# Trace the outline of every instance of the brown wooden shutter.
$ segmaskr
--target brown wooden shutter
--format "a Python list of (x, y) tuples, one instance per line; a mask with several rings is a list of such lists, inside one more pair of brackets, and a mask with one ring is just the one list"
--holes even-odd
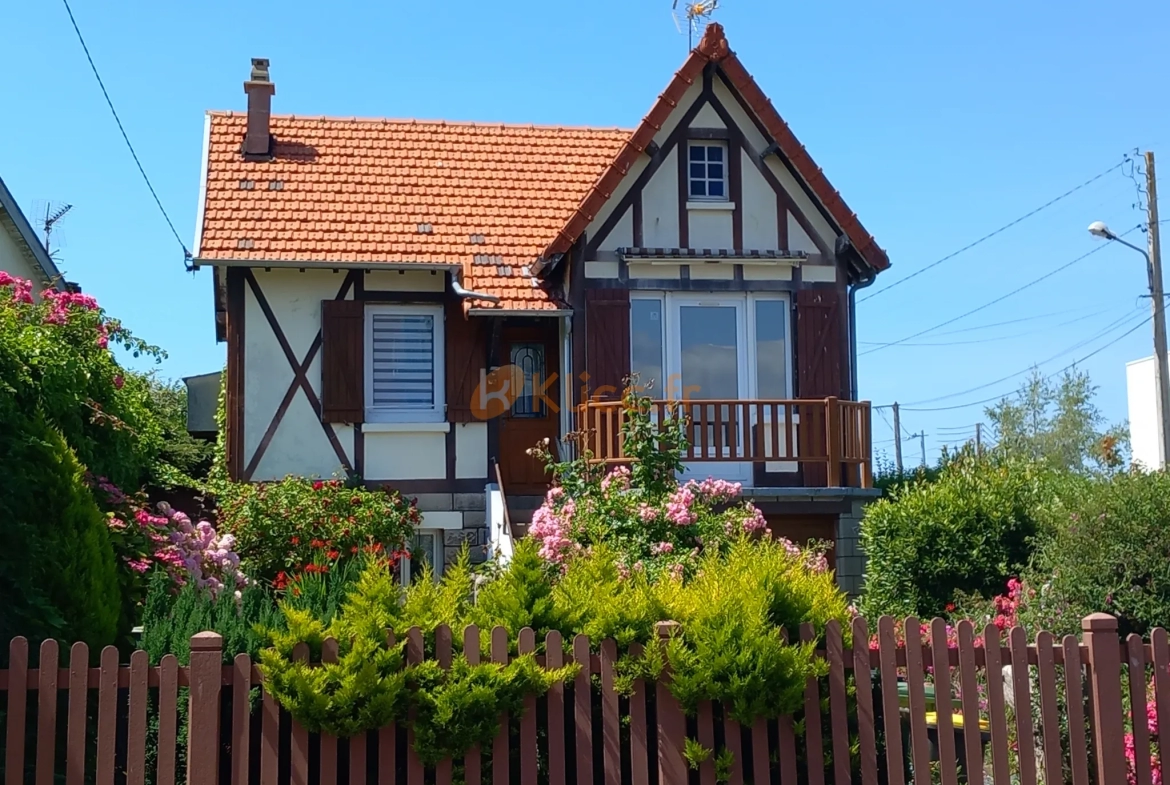
[(365, 363), (364, 340), (364, 302), (356, 300), (327, 300), (322, 302), (322, 357), (321, 364), (322, 382), (321, 387), (322, 421), (332, 423), (362, 423), (364, 418), (364, 367)]
[(481, 371), (486, 370), (486, 347), (483, 339), (485, 319), (465, 316), (462, 301), (447, 302), (445, 326), (445, 360), (447, 420), (451, 422), (471, 422), (477, 419), (473, 413), (473, 403), (475, 392), (481, 377)]
[[(798, 291), (796, 301), (797, 396), (803, 399), (820, 399), (841, 395), (841, 334), (839, 312), (841, 298), (836, 288), (817, 288)], [(824, 406), (816, 407), (801, 407), (801, 425), (798, 431), (798, 450), (804, 455), (826, 456)], [(806, 463), (801, 466), (803, 484), (808, 487), (824, 487), (828, 481), (827, 467), (822, 463)]]
[(798, 291), (796, 300), (797, 332), (797, 395), (802, 398), (822, 398), (842, 395), (842, 376), (840, 294), (835, 288), (815, 288)]
[(586, 291), (587, 327), (587, 357), (588, 387), (591, 398), (598, 389), (605, 386), (612, 387), (614, 391), (607, 391), (603, 398), (610, 400), (620, 399), (626, 378), (631, 372), (630, 343), (630, 304), (629, 291), (622, 289), (590, 289)]

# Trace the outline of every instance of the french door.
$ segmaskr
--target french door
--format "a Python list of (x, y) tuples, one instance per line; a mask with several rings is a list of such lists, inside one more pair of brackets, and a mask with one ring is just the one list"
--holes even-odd
[[(752, 397), (746, 337), (746, 300), (743, 296), (688, 295), (669, 297), (667, 301), (668, 377), (673, 388), (666, 391), (669, 397), (684, 400), (693, 424), (688, 434), (694, 450), (720, 462), (691, 461), (686, 464), (684, 475), (700, 478), (711, 476), (738, 482), (750, 482), (753, 468), (749, 462), (729, 462), (736, 439), (730, 434), (731, 406), (717, 403), (705, 404), (701, 401), (728, 401)], [(700, 432), (705, 421), (707, 434)]]

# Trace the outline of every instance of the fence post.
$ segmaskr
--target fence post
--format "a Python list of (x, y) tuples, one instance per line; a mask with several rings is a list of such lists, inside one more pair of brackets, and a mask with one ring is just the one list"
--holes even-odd
[(1121, 690), (1121, 661), (1117, 619), (1109, 614), (1096, 613), (1082, 619), (1083, 641), (1088, 650), (1087, 670), (1090, 681), (1093, 737), (1096, 754), (1098, 785), (1127, 785), (1127, 766), (1124, 749), (1124, 733), (1125, 729)]
[(220, 707), (222, 676), (222, 636), (214, 632), (199, 632), (190, 639), (189, 683), (189, 715), (187, 777), (187, 785), (214, 785), (218, 782), (219, 756)]
[[(687, 782), (688, 774), (684, 756), (684, 746), (686, 731), (686, 723), (681, 707), (669, 689), (670, 676), (668, 665), (658, 680), (656, 686), (658, 769), (660, 785), (676, 785)], [(661, 621), (656, 624), (657, 639), (665, 660), (665, 650), (670, 638), (682, 628), (676, 621)]]

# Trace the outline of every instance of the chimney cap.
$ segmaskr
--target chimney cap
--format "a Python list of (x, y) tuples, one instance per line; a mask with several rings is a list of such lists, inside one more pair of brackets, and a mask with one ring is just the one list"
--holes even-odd
[(269, 58), (251, 58), (252, 67), (250, 81), (266, 82), (270, 82), (269, 71)]

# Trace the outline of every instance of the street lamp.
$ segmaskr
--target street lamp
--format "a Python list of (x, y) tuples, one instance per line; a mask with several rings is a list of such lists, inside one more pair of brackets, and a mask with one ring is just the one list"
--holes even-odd
[(1149, 287), (1152, 300), (1154, 336), (1154, 359), (1158, 398), (1158, 413), (1160, 468), (1165, 467), (1170, 454), (1170, 370), (1167, 366), (1167, 338), (1161, 264), (1157, 254), (1152, 258), (1148, 251), (1123, 239), (1110, 230), (1106, 223), (1095, 221), (1089, 225), (1088, 230), (1093, 236), (1116, 242), (1140, 253), (1145, 257)]

